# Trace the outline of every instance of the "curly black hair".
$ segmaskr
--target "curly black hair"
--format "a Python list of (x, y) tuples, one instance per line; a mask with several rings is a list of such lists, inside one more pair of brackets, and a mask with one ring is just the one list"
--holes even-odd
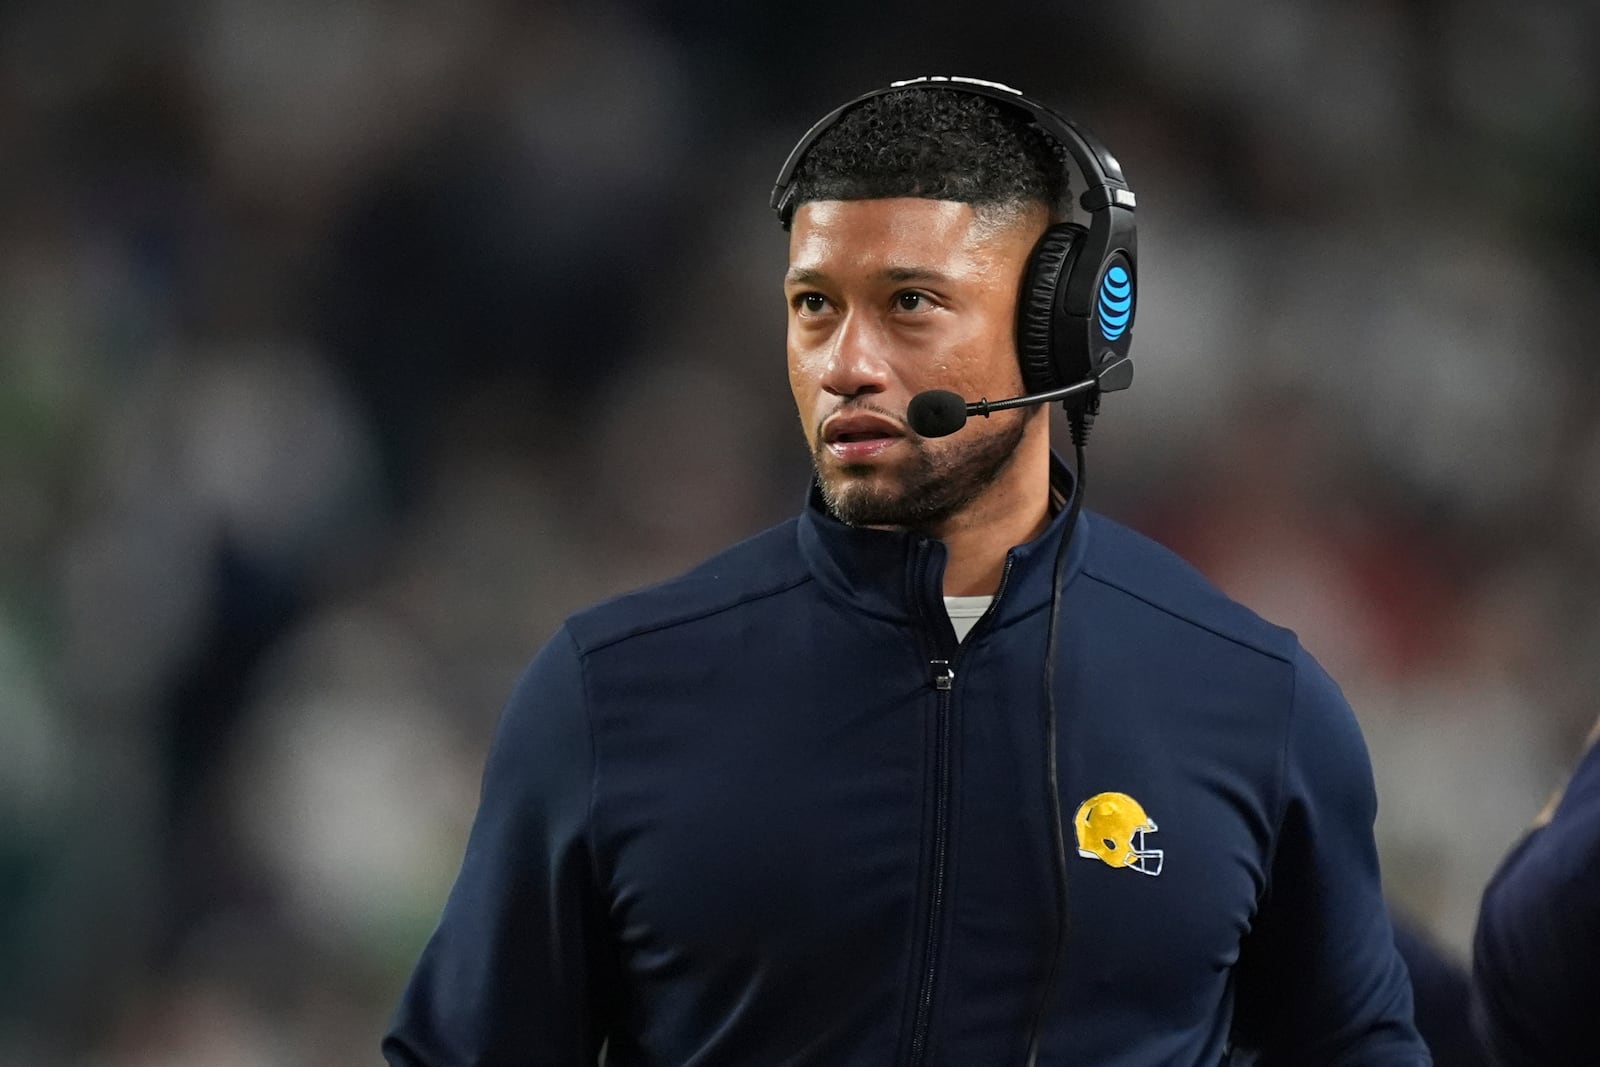
[(1063, 150), (1022, 111), (985, 96), (943, 88), (911, 87), (868, 99), (848, 111), (812, 145), (795, 171), (795, 207), (808, 201), (916, 197), (964, 202), (979, 207), (1020, 207), (1029, 203), (1044, 203), (1053, 218), (1060, 218), (1067, 191)]

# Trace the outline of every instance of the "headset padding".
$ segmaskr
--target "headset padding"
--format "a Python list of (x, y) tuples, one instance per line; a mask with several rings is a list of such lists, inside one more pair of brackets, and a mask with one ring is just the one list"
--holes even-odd
[(1054, 351), (1053, 340), (1058, 291), (1069, 273), (1086, 230), (1075, 223), (1060, 223), (1051, 227), (1042, 235), (1032, 254), (1019, 300), (1017, 335), (1018, 354), (1024, 383), (1028, 392), (1043, 392), (1065, 385)]

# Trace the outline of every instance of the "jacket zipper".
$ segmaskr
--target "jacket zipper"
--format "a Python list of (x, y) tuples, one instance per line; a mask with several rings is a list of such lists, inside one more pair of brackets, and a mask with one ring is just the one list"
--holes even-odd
[(932, 893), (928, 911), (922, 979), (917, 1004), (909, 1062), (914, 1067), (921, 1064), (925, 1055), (938, 958), (939, 934), (944, 898), (949, 829), (950, 771), (950, 707), (954, 673), (948, 660), (931, 660), (937, 697), (936, 718), (936, 767), (935, 830)]
[[(950, 659), (931, 659), (932, 679), (936, 694), (935, 819), (932, 894), (928, 909), (923, 967), (907, 1067), (920, 1067), (926, 1055), (932, 1005), (939, 960), (939, 944), (946, 883), (951, 783), (950, 749), (953, 690), (956, 666), (965, 643), (958, 645)], [(990, 606), (968, 634), (969, 641), (993, 616), (1005, 589), (1012, 565), (1012, 559), (1008, 553), (1000, 582)], [(918, 551), (919, 579), (926, 564), (927, 548), (925, 544)]]

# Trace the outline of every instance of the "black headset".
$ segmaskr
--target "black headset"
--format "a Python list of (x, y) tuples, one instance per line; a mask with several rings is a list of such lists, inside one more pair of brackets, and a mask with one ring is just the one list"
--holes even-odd
[(803, 136), (782, 165), (769, 201), (786, 230), (796, 209), (795, 172), (815, 142), (853, 108), (872, 98), (908, 89), (963, 92), (993, 99), (1021, 111), (1070, 157), (1085, 185), (1078, 202), (1090, 219), (1089, 227), (1068, 221), (1051, 225), (1035, 246), (1024, 275), (1018, 307), (1017, 346), (1024, 385), (1029, 393), (1042, 393), (1093, 380), (1097, 384), (1067, 410), (1092, 416), (1100, 393), (1129, 387), (1134, 370), (1129, 355), (1137, 282), (1136, 261), (1135, 198), (1117, 161), (1092, 133), (1017, 90), (997, 82), (961, 77), (930, 76), (904, 80), (866, 93), (828, 113)]

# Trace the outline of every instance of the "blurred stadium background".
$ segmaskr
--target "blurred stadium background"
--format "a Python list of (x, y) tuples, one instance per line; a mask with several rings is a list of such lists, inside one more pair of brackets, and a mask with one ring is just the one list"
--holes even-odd
[(0, 3), (0, 1063), (10, 1067), (272, 1067), (377, 1062), (376, 1041), (459, 862), (490, 729), (517, 672), (562, 616), (588, 601), (673, 572), (794, 510), (808, 473), (783, 374), (782, 235), (765, 205), (777, 164), (810, 120), (855, 93), (913, 73), (968, 73), (1018, 84), (1096, 129), (1120, 157), (1140, 198), (1143, 290), (1134, 390), (1108, 398), (1090, 450), (1091, 504), (1166, 540), (1261, 613), (1294, 627), (1344, 686), (1366, 727), (1378, 775), (1389, 896), (1455, 953), (1465, 951), (1482, 882), (1567, 767), (1600, 692), (1600, 375), (1591, 349), (1600, 323), (1600, 37), (1592, 5), (1544, 0), (1071, 5), (530, 3), (101, 0)]

